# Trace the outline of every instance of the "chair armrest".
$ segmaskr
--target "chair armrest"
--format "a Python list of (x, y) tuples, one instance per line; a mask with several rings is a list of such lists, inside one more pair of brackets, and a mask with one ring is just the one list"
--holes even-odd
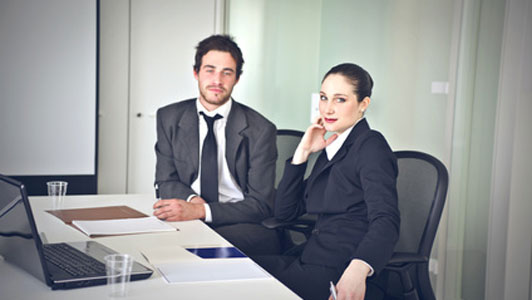
[(262, 221), (262, 225), (269, 229), (288, 228), (288, 229), (296, 227), (307, 227), (314, 226), (317, 218), (315, 215), (305, 214), (295, 220), (289, 221), (282, 221), (277, 219), (273, 217), (266, 219)]
[(428, 263), (429, 259), (428, 257), (419, 255), (415, 253), (394, 252), (396, 253), (393, 253), (392, 257), (388, 263), (385, 267), (385, 269), (394, 270), (401, 269), (406, 266), (409, 265), (420, 263)]
[(287, 226), (293, 225), (295, 221), (288, 222), (280, 221), (273, 217), (272, 217), (262, 221), (262, 225), (269, 229), (272, 229), (283, 228)]

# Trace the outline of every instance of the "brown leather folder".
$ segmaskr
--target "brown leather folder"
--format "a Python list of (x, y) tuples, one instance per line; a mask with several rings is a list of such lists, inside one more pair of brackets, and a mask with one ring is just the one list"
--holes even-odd
[(65, 224), (72, 225), (72, 220), (102, 220), (117, 219), (132, 218), (147, 217), (147, 215), (134, 209), (127, 206), (109, 206), (105, 207), (97, 207), (87, 208), (73, 209), (51, 210), (46, 211), (53, 215), (62, 220)]

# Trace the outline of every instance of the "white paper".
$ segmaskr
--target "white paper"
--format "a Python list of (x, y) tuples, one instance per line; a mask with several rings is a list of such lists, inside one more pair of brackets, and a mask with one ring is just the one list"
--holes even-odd
[(89, 236), (98, 235), (116, 235), (142, 233), (155, 232), (176, 231), (176, 228), (160, 220), (153, 216), (150, 217), (105, 220), (73, 220), (72, 224)]
[(156, 265), (156, 267), (168, 283), (202, 282), (209, 281), (222, 281), (233, 280), (256, 279), (270, 278), (271, 276), (249, 258), (231, 259), (212, 259), (188, 261), (184, 261), (167, 264)]
[(155, 247), (152, 243), (147, 245), (143, 245), (147, 248), (142, 248), (140, 251), (151, 264), (156, 265), (172, 264), (182, 260), (195, 261), (202, 259), (180, 246), (176, 245), (167, 245), (160, 247)]

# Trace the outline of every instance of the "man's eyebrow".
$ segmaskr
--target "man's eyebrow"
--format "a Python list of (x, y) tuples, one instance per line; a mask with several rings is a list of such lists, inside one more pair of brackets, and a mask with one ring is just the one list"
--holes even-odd
[[(225, 67), (227, 68), (223, 68), (224, 73), (225, 72), (229, 71), (234, 73), (235, 71), (235, 70), (229, 67)], [(205, 65), (201, 68), (216, 69), (216, 66), (212, 65)]]

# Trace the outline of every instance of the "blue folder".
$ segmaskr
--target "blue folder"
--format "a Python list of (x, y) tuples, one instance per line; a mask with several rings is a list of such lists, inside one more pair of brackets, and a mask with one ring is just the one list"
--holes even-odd
[(247, 256), (235, 247), (212, 247), (210, 248), (185, 248), (190, 252), (202, 258), (208, 258), (206, 259), (215, 258), (234, 258), (245, 257)]

